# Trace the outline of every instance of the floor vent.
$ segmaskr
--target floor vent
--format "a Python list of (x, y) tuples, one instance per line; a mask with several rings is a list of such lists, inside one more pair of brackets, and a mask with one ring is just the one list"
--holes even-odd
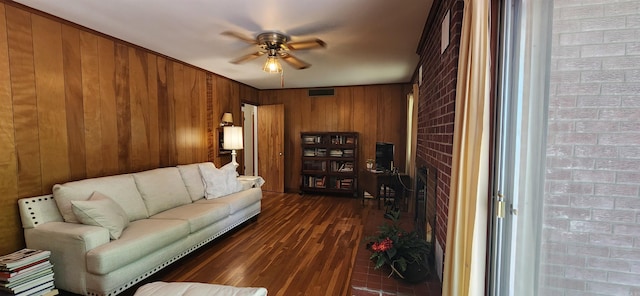
[(308, 95), (309, 97), (328, 96), (334, 96), (334, 88), (318, 88), (314, 89), (309, 89), (308, 91)]

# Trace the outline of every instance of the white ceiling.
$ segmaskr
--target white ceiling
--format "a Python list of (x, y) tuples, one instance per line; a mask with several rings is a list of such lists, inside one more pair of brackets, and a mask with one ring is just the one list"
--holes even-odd
[(309, 69), (297, 70), (284, 63), (284, 88), (320, 87), (396, 83), (409, 82), (418, 62), (416, 50), (433, 0), (390, 1), (386, 0), (204, 0), (61, 0), (14, 0), (20, 3), (173, 58), (177, 59), (259, 89), (275, 89), (281, 87), (280, 75), (266, 73), (261, 70), (267, 55), (237, 66), (229, 61), (258, 50), (257, 46), (248, 44), (238, 39), (220, 34), (225, 31), (232, 31), (254, 38), (259, 32), (276, 31), (289, 35), (292, 42), (314, 38), (319, 38), (327, 43), (327, 48), (293, 51), (293, 55), (313, 65)]

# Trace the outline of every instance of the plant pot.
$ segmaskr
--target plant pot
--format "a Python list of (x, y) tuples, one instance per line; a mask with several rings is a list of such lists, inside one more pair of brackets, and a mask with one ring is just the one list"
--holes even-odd
[(407, 265), (406, 270), (402, 273), (401, 278), (405, 281), (411, 283), (417, 283), (422, 282), (427, 279), (429, 273), (429, 269), (421, 264), (417, 262), (412, 262)]

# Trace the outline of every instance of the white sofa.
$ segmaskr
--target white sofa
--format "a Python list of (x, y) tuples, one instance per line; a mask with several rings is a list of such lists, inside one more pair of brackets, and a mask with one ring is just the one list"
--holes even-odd
[(203, 178), (202, 169), (211, 167), (215, 170), (212, 163), (202, 163), (163, 168), (135, 173), (88, 179), (55, 185), (50, 195), (20, 199), (19, 206), (27, 248), (50, 250), (57, 288), (84, 295), (116, 295), (175, 261), (257, 215), (261, 212), (262, 178), (237, 178), (233, 168), (233, 178), (224, 181), (225, 185), (233, 184), (237, 192), (212, 199), (211, 190), (220, 190), (221, 181)]

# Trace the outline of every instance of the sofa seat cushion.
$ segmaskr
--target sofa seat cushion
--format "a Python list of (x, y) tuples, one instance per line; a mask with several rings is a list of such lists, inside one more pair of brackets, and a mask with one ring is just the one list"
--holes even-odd
[[(203, 198), (205, 194), (204, 184), (201, 175), (198, 162), (194, 164), (182, 165), (178, 165), (177, 167), (180, 173), (188, 191), (192, 201), (196, 201)], [(207, 164), (211, 166), (215, 166), (210, 162), (202, 164)]]
[(231, 215), (255, 203), (260, 201), (262, 197), (262, 192), (260, 188), (252, 188), (235, 193), (214, 199), (203, 199), (194, 203), (197, 204), (222, 203), (229, 205), (230, 213)]
[(185, 205), (165, 211), (150, 217), (150, 219), (176, 219), (188, 221), (190, 228), (190, 233), (194, 233), (201, 229), (206, 227), (229, 216), (230, 213), (228, 204), (218, 203), (210, 203), (208, 204), (191, 204)]
[(260, 287), (238, 287), (204, 283), (188, 282), (174, 282), (170, 283), (164, 282), (153, 282), (144, 285), (137, 289), (134, 296), (209, 296), (266, 296), (268, 292), (266, 288)]
[(154, 215), (160, 212), (183, 205), (191, 203), (192, 201), (178, 169), (174, 167), (167, 167), (145, 171), (133, 174), (137, 187), (141, 194), (142, 198), (150, 216)]
[(71, 203), (72, 200), (88, 200), (94, 192), (98, 191), (110, 198), (124, 209), (130, 221), (147, 218), (149, 215), (145, 205), (131, 173), (113, 176), (94, 178), (54, 185), (53, 190), (54, 199), (65, 221), (65, 222), (80, 223), (72, 210)]
[(87, 265), (87, 271), (94, 274), (103, 275), (120, 268), (137, 260), (157, 250), (165, 247), (179, 240), (183, 239), (189, 235), (189, 224), (186, 220), (142, 219), (130, 223), (118, 240), (113, 240), (109, 243), (98, 247), (89, 251), (86, 255)]

